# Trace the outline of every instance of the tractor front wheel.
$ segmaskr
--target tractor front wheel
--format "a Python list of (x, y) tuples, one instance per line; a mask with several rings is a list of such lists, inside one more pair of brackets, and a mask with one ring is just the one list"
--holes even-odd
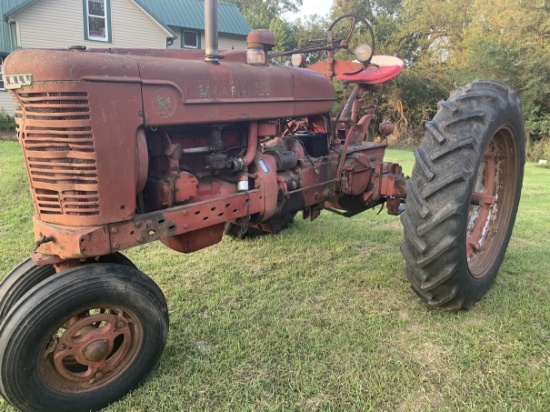
[(99, 409), (115, 401), (131, 389), (150, 372), (161, 356), (167, 339), (168, 319), (166, 302), (162, 293), (156, 284), (137, 269), (127, 265), (94, 263), (79, 266), (48, 277), (17, 300), (0, 325), (0, 392), (8, 402), (22, 411), (86, 411)]
[(440, 103), (438, 112), (432, 121), (426, 124), (426, 135), (421, 145), (415, 152), (416, 162), (408, 184), (407, 207), (401, 219), (404, 227), (405, 237), (401, 250), (407, 263), (405, 272), (414, 291), (431, 306), (449, 310), (467, 309), (484, 296), (498, 273), (513, 229), (521, 191), (525, 158), (524, 122), (519, 100), (509, 87), (493, 81), (478, 81), (453, 91), (448, 100)]
[[(4, 278), (0, 284), (0, 324), (4, 317), (14, 304), (20, 298), (28, 291), (45, 279), (56, 273), (54, 266), (50, 264), (37, 266), (31, 258), (27, 258), (15, 268)], [(125, 256), (118, 252), (115, 253), (85, 260), (83, 264), (96, 263), (117, 263), (136, 268), (135, 265)]]

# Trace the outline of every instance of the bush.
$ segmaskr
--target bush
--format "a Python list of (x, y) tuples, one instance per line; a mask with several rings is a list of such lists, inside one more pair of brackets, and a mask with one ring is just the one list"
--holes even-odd
[(550, 160), (550, 138), (544, 138), (539, 140), (533, 141), (528, 141), (527, 148), (527, 160), (537, 162), (542, 159)]
[(14, 118), (3, 111), (0, 111), (0, 131), (15, 131), (16, 129), (16, 124)]
[(383, 93), (380, 97), (378, 110), (382, 119), (390, 119), (395, 122), (396, 127), (399, 137), (399, 142), (409, 146), (418, 146), (424, 134), (424, 123), (432, 119), (437, 111), (437, 103), (448, 98), (449, 92), (453, 87), (438, 73), (433, 72), (429, 77), (418, 70), (407, 69), (396, 79), (384, 85)]

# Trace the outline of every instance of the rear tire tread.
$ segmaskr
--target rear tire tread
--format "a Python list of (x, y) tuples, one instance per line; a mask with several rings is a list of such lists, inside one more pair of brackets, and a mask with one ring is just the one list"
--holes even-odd
[(422, 236), (436, 227), (458, 214), (457, 208), (460, 206), (458, 202), (451, 202), (446, 206), (441, 209), (437, 212), (432, 214), (432, 218), (418, 225), (417, 232), (418, 236)]
[(460, 170), (462, 171), (455, 172), (451, 174), (446, 178), (427, 186), (427, 187), (423, 192), (422, 196), (424, 199), (428, 199), (439, 192), (454, 184), (457, 184), (461, 182), (465, 182), (468, 176), (468, 172), (465, 170)]
[[(408, 182), (407, 208), (401, 218), (404, 228), (404, 241), (401, 247), (402, 253), (407, 263), (405, 272), (413, 290), (432, 307), (448, 310), (468, 309), (487, 292), (500, 266), (510, 237), (519, 199), (525, 158), (523, 116), (517, 95), (505, 85), (489, 80), (482, 80), (451, 91), (449, 99), (438, 104), (438, 112), (432, 121), (426, 122), (425, 137), (420, 147), (415, 150), (416, 163), (411, 178)], [(466, 255), (466, 237), (471, 195), (477, 176), (479, 164), (482, 160), (487, 146), (495, 133), (502, 128), (507, 128), (513, 140), (509, 140), (515, 149), (512, 159), (516, 159), (517, 171), (513, 176), (517, 180), (512, 199), (510, 222), (501, 236), (504, 240), (496, 253), (495, 259), (479, 279), (471, 276)]]
[(473, 150), (475, 141), (474, 138), (467, 138), (450, 144), (443, 148), (435, 151), (429, 156), (432, 161), (437, 161), (446, 156), (458, 150), (467, 148)]
[[(439, 274), (435, 275), (430, 281), (423, 281), (420, 287), (424, 291), (430, 291), (438, 287), (447, 281), (452, 277), (454, 273), (456, 268), (456, 263), (440, 270)], [(424, 271), (424, 277), (427, 279), (429, 276)]]
[(439, 144), (443, 144), (447, 141), (448, 137), (445, 132), (444, 132), (431, 121), (425, 123), (425, 127), (427, 130)]
[(486, 119), (486, 114), (482, 111), (471, 111), (473, 112), (466, 113), (462, 112), (462, 114), (451, 120), (442, 123), (442, 128), (447, 131), (463, 122), (479, 121), (480, 122), (485, 123)]
[(432, 181), (435, 176), (435, 174), (431, 168), (429, 164), (424, 157), (423, 151), (418, 150), (420, 149), (415, 149), (414, 152), (415, 158), (417, 163), (421, 168), (428, 181)]

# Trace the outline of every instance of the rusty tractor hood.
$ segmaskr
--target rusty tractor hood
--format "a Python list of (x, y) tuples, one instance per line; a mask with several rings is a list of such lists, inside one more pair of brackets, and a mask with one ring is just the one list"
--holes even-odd
[(13, 52), (4, 63), (4, 75), (32, 75), (32, 84), (20, 87), (23, 92), (32, 91), (33, 85), (39, 84), (43, 86), (50, 83), (54, 92), (56, 83), (76, 82), (97, 83), (98, 88), (108, 88), (111, 83), (141, 85), (144, 125), (169, 125), (211, 122), (242, 121), (304, 116), (330, 112), (335, 100), (335, 92), (331, 81), (324, 76), (309, 70), (282, 66), (253, 66), (246, 64), (246, 51), (228, 51), (221, 54), (225, 57), (219, 64), (204, 62), (204, 51), (131, 49), (63, 49), (59, 50), (26, 49)]

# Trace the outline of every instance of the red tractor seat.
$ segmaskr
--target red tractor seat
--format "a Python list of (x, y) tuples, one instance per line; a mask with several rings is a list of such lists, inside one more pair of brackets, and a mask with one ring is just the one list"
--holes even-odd
[(398, 57), (386, 55), (374, 55), (371, 60), (370, 65), (363, 70), (355, 74), (348, 74), (338, 73), (337, 78), (341, 81), (346, 81), (354, 83), (373, 84), (379, 84), (389, 80), (399, 75), (405, 66), (404, 61)]

